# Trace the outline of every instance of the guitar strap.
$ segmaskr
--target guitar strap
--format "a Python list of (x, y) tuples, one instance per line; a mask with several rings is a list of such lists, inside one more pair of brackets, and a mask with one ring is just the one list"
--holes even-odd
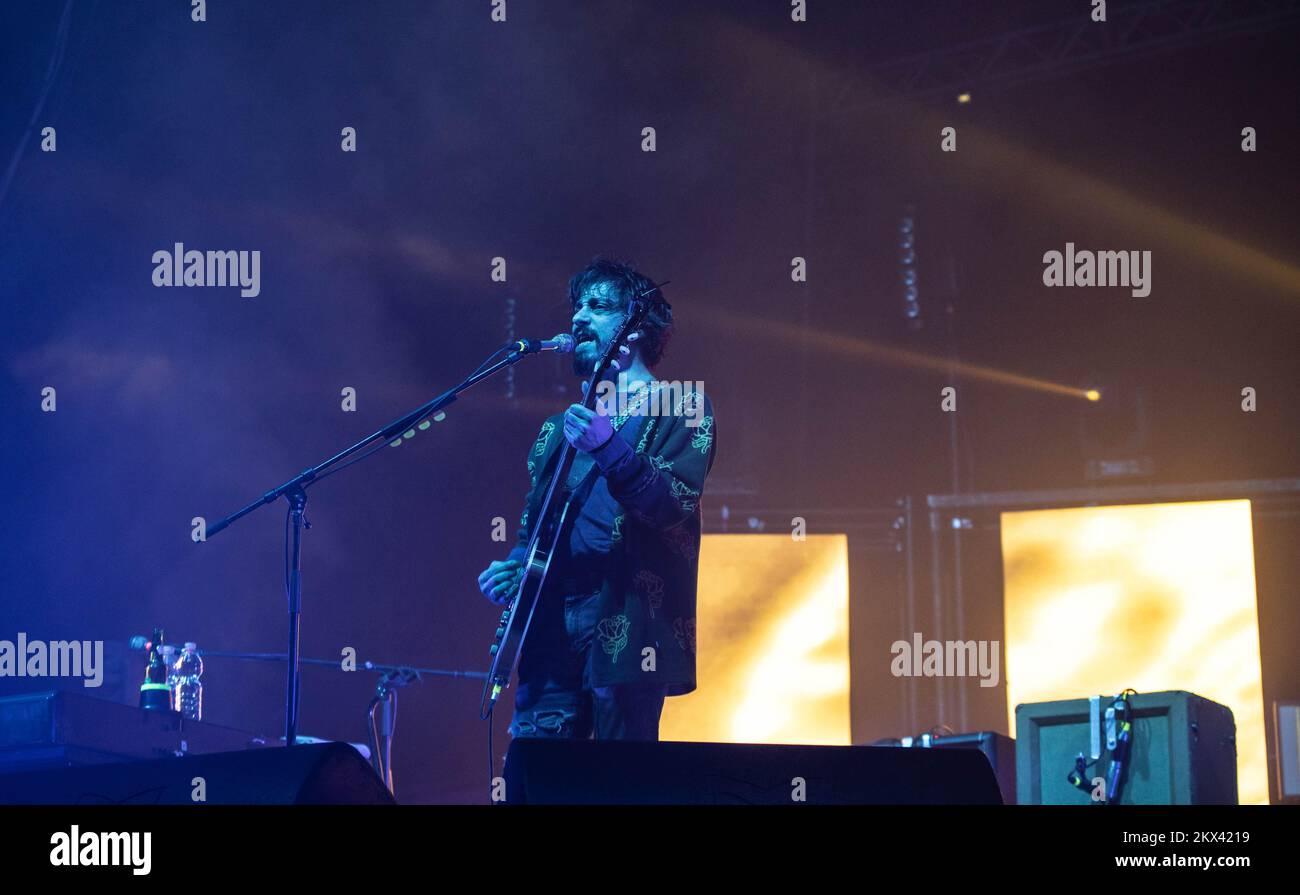
[[(643, 428), (649, 423), (649, 415), (643, 415), (630, 418), (618, 429), (615, 437), (622, 437), (634, 451)], [(572, 500), (575, 506), (581, 506), (588, 498), (600, 473), (598, 465), (593, 462), (592, 466), (574, 491)], [(633, 418), (639, 422), (635, 425), (631, 425)]]
[[(638, 417), (630, 417), (617, 431), (617, 435), (622, 437), (634, 451), (645, 426), (649, 424), (649, 415), (645, 414)], [(581, 498), (580, 503), (586, 499), (599, 471), (598, 466), (594, 463), (573, 493)], [(549, 453), (539, 474), (539, 481), (548, 480), (554, 471), (560, 451), (559, 447), (564, 442), (562, 438), (557, 441), (557, 447)], [(633, 419), (638, 422), (633, 426)]]
[[(629, 417), (617, 431), (615, 437), (623, 437), (631, 449), (635, 449), (644, 427), (649, 424), (650, 416), (646, 414), (638, 417)], [(594, 463), (568, 499), (574, 508), (581, 507), (589, 497), (600, 474), (599, 466)], [(552, 475), (560, 452), (558, 447), (551, 454), (544, 467), (543, 475)], [(556, 541), (567, 538), (578, 513), (569, 513), (566, 522), (566, 530), (557, 534)]]

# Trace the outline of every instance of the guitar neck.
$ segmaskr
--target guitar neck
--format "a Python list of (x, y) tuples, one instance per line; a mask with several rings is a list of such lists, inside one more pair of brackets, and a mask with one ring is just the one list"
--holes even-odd
[[(537, 516), (538, 521), (547, 519), (554, 504), (555, 497), (567, 479), (576, 458), (577, 450), (565, 439), (561, 445), (556, 467)], [(597, 398), (596, 385), (608, 367), (607, 361), (598, 364), (589, 381), (583, 405), (588, 410), (594, 409)], [(532, 540), (536, 541), (543, 527), (539, 525)]]

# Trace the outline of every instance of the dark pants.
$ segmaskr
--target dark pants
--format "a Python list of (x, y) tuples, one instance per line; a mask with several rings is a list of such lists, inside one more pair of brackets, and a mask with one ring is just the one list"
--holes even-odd
[(510, 730), (514, 737), (590, 738), (657, 741), (660, 716), (666, 696), (666, 686), (653, 684), (627, 684), (593, 688), (591, 675), (599, 599), (599, 592), (561, 598), (548, 592), (539, 603), (521, 655), (514, 715)]

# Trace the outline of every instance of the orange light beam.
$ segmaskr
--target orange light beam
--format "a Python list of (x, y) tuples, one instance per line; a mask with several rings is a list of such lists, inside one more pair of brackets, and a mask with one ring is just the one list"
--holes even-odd
[(786, 345), (804, 334), (819, 348), (841, 355), (890, 365), (930, 371), (946, 375), (953, 373), (974, 379), (1086, 400), (1097, 400), (1100, 396), (1092, 397), (1089, 390), (986, 366), (940, 358), (870, 340), (801, 327), (783, 322), (743, 316), (736, 316), (701, 308), (692, 314), (702, 318), (708, 318), (727, 331), (746, 330), (754, 335), (768, 338)]

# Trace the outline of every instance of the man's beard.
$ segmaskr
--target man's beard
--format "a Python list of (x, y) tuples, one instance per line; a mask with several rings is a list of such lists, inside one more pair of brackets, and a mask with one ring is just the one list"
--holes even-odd
[[(572, 355), (572, 366), (575, 375), (586, 378), (591, 376), (600, 357), (599, 341), (578, 343)], [(587, 345), (592, 346), (590, 351), (585, 350)]]

